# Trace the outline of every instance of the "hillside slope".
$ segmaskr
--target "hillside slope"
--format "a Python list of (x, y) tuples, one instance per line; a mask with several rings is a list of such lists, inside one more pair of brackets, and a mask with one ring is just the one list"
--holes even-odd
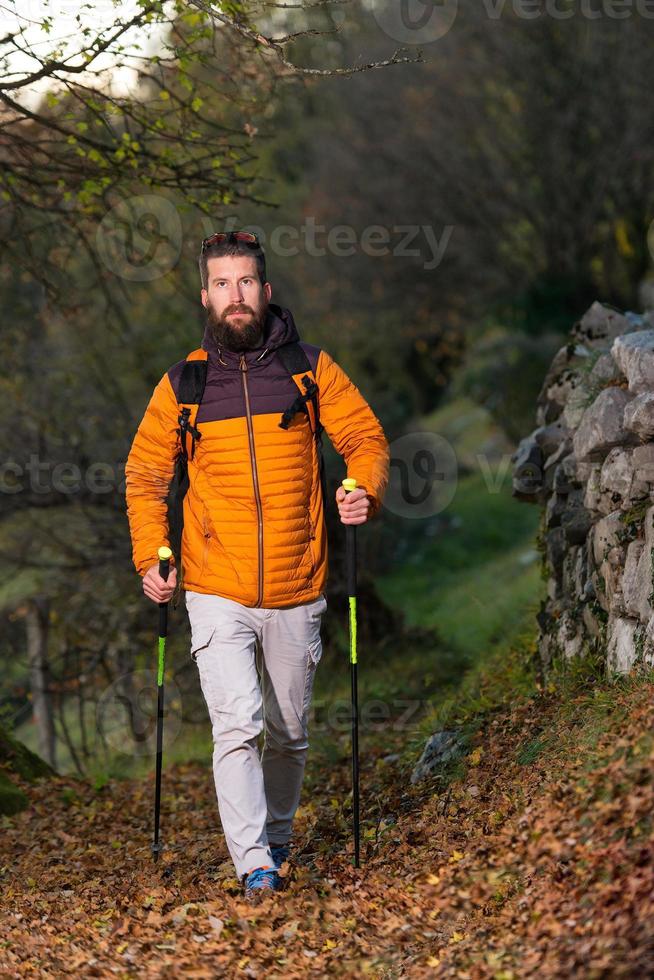
[(254, 909), (241, 900), (218, 826), (209, 770), (196, 764), (166, 770), (162, 826), (166, 850), (160, 867), (153, 866), (149, 852), (153, 782), (114, 782), (97, 791), (73, 779), (26, 787), (31, 809), (4, 819), (0, 868), (6, 914), (0, 924), (0, 965), (4, 975), (53, 977), (75, 971), (87, 976), (255, 976), (490, 977), (644, 977), (654, 972), (651, 923), (654, 912), (653, 812), (654, 678), (644, 676), (609, 684), (582, 675), (567, 681), (564, 689), (541, 691), (489, 710), (478, 722), (465, 762), (445, 779), (411, 785), (398, 763), (381, 763), (381, 750), (366, 755), (363, 771), (364, 861), (359, 872), (351, 867), (347, 756), (323, 774), (322, 787), (307, 800), (298, 817), (298, 859), (286, 868), (288, 890)]
[[(153, 763), (146, 778), (84, 780), (58, 777), (35, 786), (21, 781), (30, 809), (0, 819), (0, 879), (6, 913), (0, 921), (0, 974), (22, 976), (214, 977), (447, 977), (504, 980), (525, 977), (641, 978), (654, 975), (653, 915), (654, 911), (654, 674), (645, 671), (615, 680), (605, 676), (598, 659), (558, 663), (543, 687), (535, 658), (536, 611), (543, 586), (534, 552), (535, 509), (515, 508), (508, 493), (485, 494), (475, 473), (463, 480), (450, 509), (447, 532), (431, 537), (416, 529), (409, 560), (378, 584), (389, 600), (395, 597), (413, 626), (436, 628), (435, 638), (378, 655), (361, 648), (361, 704), (398, 708), (407, 699), (421, 708), (407, 723), (361, 724), (362, 868), (353, 869), (347, 663), (327, 654), (316, 679), (321, 712), (313, 718), (312, 747), (297, 825), (295, 858), (283, 869), (288, 889), (257, 908), (243, 903), (220, 829), (211, 770), (210, 731), (189, 762), (164, 754), (161, 864), (152, 864)], [(424, 739), (437, 729), (457, 732), (463, 755), (417, 784), (410, 777)], [(338, 719), (324, 710), (339, 705)]]

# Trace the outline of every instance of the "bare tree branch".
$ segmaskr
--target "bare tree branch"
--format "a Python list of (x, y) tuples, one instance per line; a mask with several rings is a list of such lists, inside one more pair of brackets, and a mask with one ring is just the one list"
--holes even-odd
[(279, 62), (292, 73), (301, 75), (322, 76), (350, 76), (354, 74), (399, 64), (423, 63), (422, 51), (418, 49), (415, 58), (399, 57), (400, 53), (408, 48), (398, 48), (390, 59), (349, 67), (329, 69), (307, 68), (299, 66), (288, 59), (283, 49), (284, 45), (294, 38), (302, 35), (340, 32), (340, 28), (330, 31), (308, 30), (277, 39), (265, 35), (217, 9), (215, 4), (208, 0), (190, 0), (191, 4), (255, 44), (273, 51)]

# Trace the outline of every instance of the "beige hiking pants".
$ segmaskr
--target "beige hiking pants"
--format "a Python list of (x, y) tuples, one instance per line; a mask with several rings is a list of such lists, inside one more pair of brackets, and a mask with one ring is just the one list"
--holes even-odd
[[(327, 605), (324, 595), (311, 602), (284, 608), (247, 607), (223, 597), (186, 591), (185, 598), (192, 631), (191, 655), (198, 667), (200, 683), (211, 721), (213, 740), (213, 769), (219, 813), (228, 848), (239, 878), (256, 867), (274, 865), (269, 845), (286, 844), (290, 839), (293, 819), (299, 803), (308, 746), (308, 716), (316, 668), (322, 653), (320, 633), (321, 616)], [(262, 755), (258, 751), (257, 740), (260, 733), (265, 731)]]

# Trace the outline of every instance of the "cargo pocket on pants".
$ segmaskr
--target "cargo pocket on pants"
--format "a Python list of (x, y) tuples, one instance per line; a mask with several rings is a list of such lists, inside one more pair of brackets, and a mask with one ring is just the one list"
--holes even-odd
[(319, 636), (318, 639), (311, 644), (310, 644), (308, 652), (310, 660), (314, 668), (317, 666), (322, 656), (322, 641)]
[(307, 725), (315, 677), (317, 667), (322, 655), (322, 644), (320, 638), (309, 645), (306, 665), (305, 684), (303, 704), (303, 712), (304, 724)]

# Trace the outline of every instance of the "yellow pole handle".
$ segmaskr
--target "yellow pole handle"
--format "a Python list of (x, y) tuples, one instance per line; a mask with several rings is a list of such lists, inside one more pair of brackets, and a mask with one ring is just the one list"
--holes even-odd
[(342, 485), (346, 490), (347, 492), (351, 492), (357, 488), (357, 480), (353, 478), (346, 478), (342, 480)]

